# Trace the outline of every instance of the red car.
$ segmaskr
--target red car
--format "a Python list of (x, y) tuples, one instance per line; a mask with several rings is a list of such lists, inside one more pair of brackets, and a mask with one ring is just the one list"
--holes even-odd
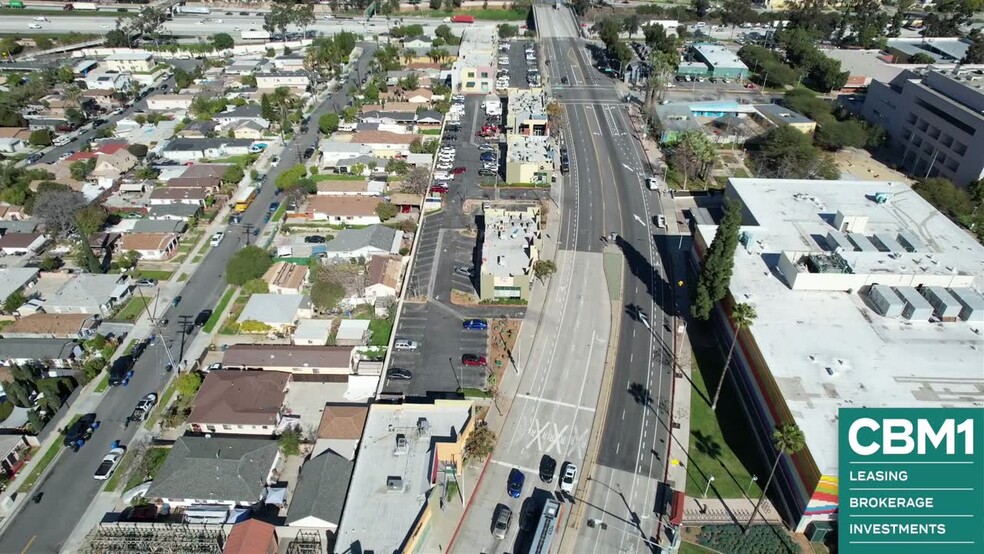
[(449, 191), (449, 187), (445, 185), (435, 185), (430, 188), (430, 193), (445, 194)]
[(464, 354), (461, 359), (463, 365), (472, 366), (481, 366), (483, 367), (487, 365), (487, 360), (485, 356), (478, 355), (474, 354)]
[(456, 175), (466, 173), (467, 169), (467, 168), (463, 166), (458, 166), (460, 167), (456, 167), (451, 170), (451, 174)]

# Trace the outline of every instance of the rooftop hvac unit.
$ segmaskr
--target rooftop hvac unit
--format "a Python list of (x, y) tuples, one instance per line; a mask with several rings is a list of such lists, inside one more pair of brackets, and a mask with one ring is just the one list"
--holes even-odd
[(830, 231), (827, 236), (827, 240), (826, 241), (830, 250), (837, 252), (838, 251), (845, 251), (850, 252), (855, 250), (854, 246), (847, 238), (844, 234), (838, 231)]
[(897, 287), (893, 290), (907, 303), (902, 312), (903, 317), (912, 321), (928, 321), (934, 312), (933, 308), (925, 298), (913, 287)]
[(834, 225), (839, 231), (847, 233), (864, 233), (868, 220), (867, 216), (853, 216), (847, 215), (840, 211), (838, 211), (834, 219)]
[(388, 476), (386, 481), (387, 491), (394, 492), (402, 492), (404, 489), (404, 484), (403, 480), (401, 476)]
[(864, 235), (860, 233), (848, 233), (848, 238), (857, 248), (857, 250), (864, 252), (877, 252), (878, 248)]
[(897, 242), (893, 236), (885, 233), (876, 233), (872, 238), (874, 243), (883, 251), (890, 252), (900, 252), (904, 251), (903, 247)]
[(409, 448), (408, 442), (404, 434), (396, 434), (396, 443), (394, 453), (394, 455), (399, 455), (404, 454), (408, 452)]
[(933, 306), (935, 315), (943, 321), (954, 321), (958, 318), (962, 308), (961, 304), (945, 288), (938, 286), (930, 286), (928, 287), (923, 287), (920, 291), (926, 300)]
[(984, 297), (971, 288), (956, 288), (948, 289), (960, 304), (962, 308), (959, 315), (962, 320), (967, 321), (980, 322), (984, 321)]
[(892, 288), (886, 285), (875, 284), (871, 286), (868, 292), (868, 297), (878, 313), (884, 317), (893, 318), (901, 316), (906, 303), (900, 298)]
[(898, 234), (897, 238), (899, 243), (909, 252), (915, 252), (925, 250), (925, 245), (916, 235), (908, 231), (903, 231)]
[(420, 418), (417, 423), (417, 427), (418, 433), (421, 438), (430, 437), (430, 426), (429, 421), (425, 418)]

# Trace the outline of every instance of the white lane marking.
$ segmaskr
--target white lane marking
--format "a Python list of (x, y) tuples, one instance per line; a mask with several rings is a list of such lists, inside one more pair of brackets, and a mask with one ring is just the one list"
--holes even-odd
[(518, 393), (514, 396), (518, 398), (523, 398), (545, 403), (562, 406), (574, 409), (594, 412), (595, 408), (575, 404), (531, 395), (523, 393)]
[(516, 469), (536, 475), (539, 473), (539, 470), (502, 461), (493, 459), (491, 462), (497, 465), (508, 468), (512, 469)]

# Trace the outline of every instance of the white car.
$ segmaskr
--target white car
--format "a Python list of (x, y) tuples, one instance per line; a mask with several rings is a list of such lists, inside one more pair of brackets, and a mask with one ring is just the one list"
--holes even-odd
[(37, 30), (42, 29), (42, 26), (41, 25), (36, 23), (31, 23), (33, 24), (29, 24), (28, 27), (30, 29)]
[(210, 241), (210, 246), (214, 247), (218, 246), (224, 238), (224, 232), (218, 232), (213, 235)]
[(41, 16), (43, 17), (36, 17), (35, 16), (34, 21), (41, 22), (49, 22), (48, 18)]
[(508, 50), (511, 48), (511, 44), (507, 43), (504, 43), (500, 44), (500, 49), (504, 50)]
[(106, 480), (110, 478), (116, 469), (125, 453), (125, 449), (121, 447), (117, 447), (110, 450), (108, 454), (104, 456), (93, 477), (98, 480)]
[(129, 419), (138, 422), (145, 421), (149, 416), (151, 411), (157, 402), (158, 398), (156, 393), (149, 393), (143, 396), (134, 409)]
[(437, 164), (436, 169), (440, 170), (449, 171), (454, 167), (452, 163), (446, 163), (442, 162), (442, 163)]
[(564, 468), (563, 475), (560, 482), (560, 487), (562, 491), (572, 494), (575, 486), (577, 474), (577, 468), (575, 464), (568, 462)]
[(394, 343), (394, 349), (399, 350), (417, 350), (418, 344), (416, 341), (408, 339), (397, 339)]

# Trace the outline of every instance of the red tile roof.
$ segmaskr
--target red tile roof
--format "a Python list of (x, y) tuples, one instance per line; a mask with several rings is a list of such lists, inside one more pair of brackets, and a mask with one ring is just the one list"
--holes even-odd
[(71, 162), (78, 161), (82, 161), (97, 158), (97, 154), (90, 152), (76, 152), (67, 158), (66, 161)]
[(125, 143), (111, 143), (107, 144), (102, 144), (96, 151), (96, 152), (109, 155), (114, 154), (121, 150), (125, 149), (129, 146)]

